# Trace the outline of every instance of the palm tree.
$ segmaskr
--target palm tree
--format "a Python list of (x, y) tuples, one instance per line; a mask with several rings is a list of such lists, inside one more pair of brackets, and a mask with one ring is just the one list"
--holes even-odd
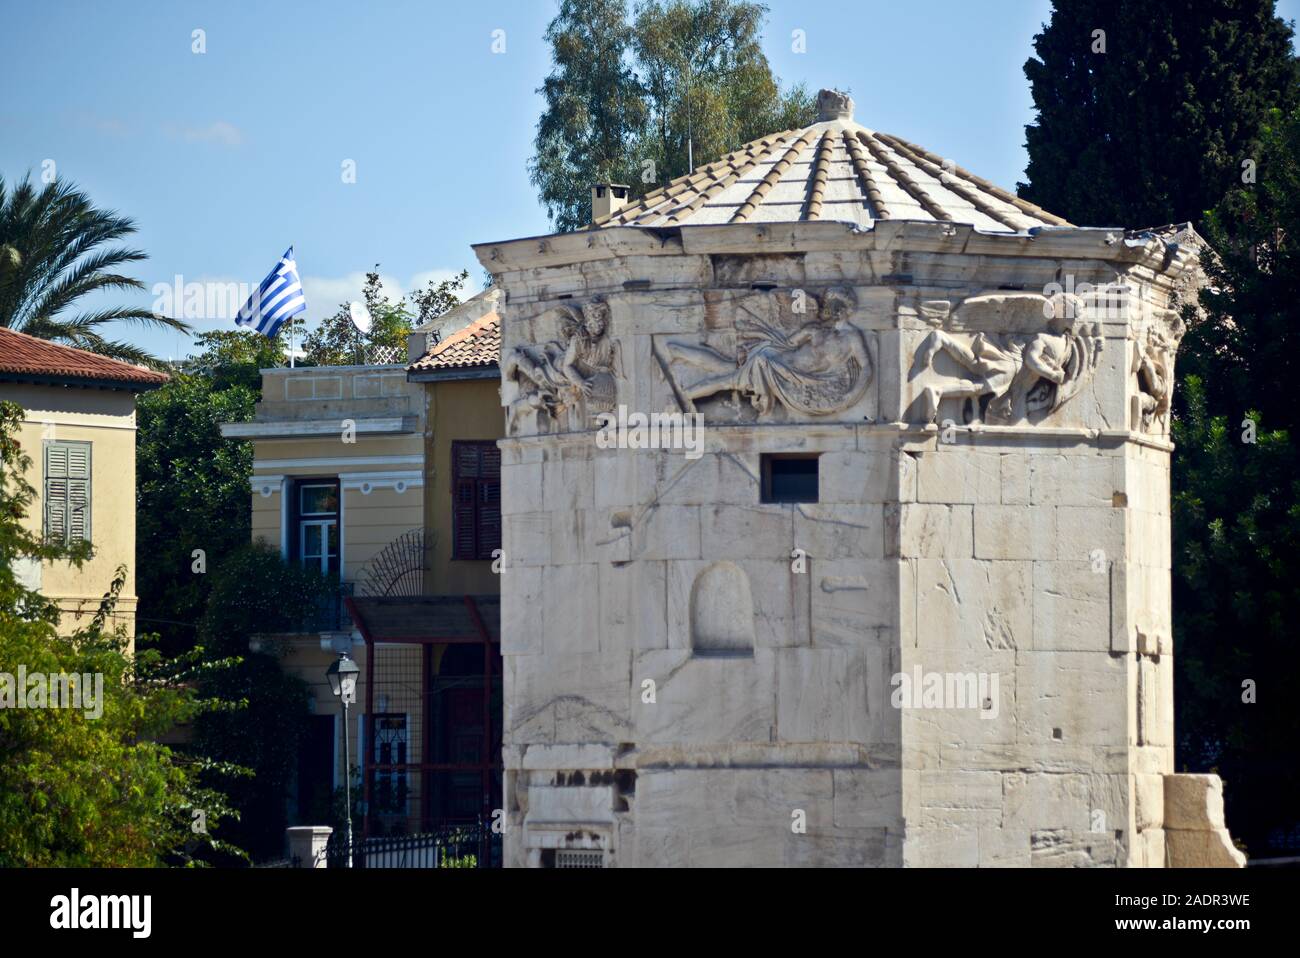
[(88, 196), (71, 184), (56, 180), (36, 190), (29, 176), (11, 190), (0, 176), (0, 326), (131, 362), (158, 365), (159, 360), (137, 346), (107, 338), (105, 326), (120, 321), (190, 332), (189, 325), (181, 321), (136, 308), (114, 307), (90, 311), (75, 310), (77, 299), (100, 290), (143, 290), (144, 283), (116, 271), (125, 264), (146, 259), (144, 252), (121, 247), (106, 248), (137, 230), (131, 219), (93, 206)]

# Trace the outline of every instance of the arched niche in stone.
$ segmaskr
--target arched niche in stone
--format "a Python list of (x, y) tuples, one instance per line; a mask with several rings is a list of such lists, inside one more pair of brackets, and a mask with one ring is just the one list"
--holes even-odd
[(754, 645), (754, 621), (752, 596), (747, 574), (733, 562), (721, 561), (712, 564), (699, 573), (692, 586), (690, 604), (691, 648), (695, 654), (752, 655)]

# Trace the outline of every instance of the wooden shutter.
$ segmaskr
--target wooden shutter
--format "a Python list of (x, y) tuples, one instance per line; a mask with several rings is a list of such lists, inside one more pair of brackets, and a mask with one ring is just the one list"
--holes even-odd
[(500, 452), (494, 443), (485, 443), (480, 446), (480, 473), (478, 481), (478, 513), (476, 519), (478, 531), (478, 559), (491, 559), (493, 551), (500, 548), (502, 536), (500, 478)]
[(83, 541), (89, 542), (91, 538), (90, 520), (91, 516), (91, 448), (89, 443), (68, 443), (68, 537), (70, 542)]
[(45, 471), (44, 494), (45, 535), (47, 539), (60, 543), (66, 542), (67, 534), (68, 493), (67, 472), (67, 447), (61, 444), (47, 442), (45, 446)]
[(500, 477), (500, 453), (493, 441), (454, 441), (452, 445), (453, 473), (453, 559), (491, 559), (493, 550), (501, 548)]
[(89, 541), (91, 537), (91, 444), (82, 442), (46, 442), (45, 447), (44, 515), (45, 534), (48, 539), (62, 543)]
[(478, 557), (476, 515), (477, 479), (479, 472), (479, 452), (475, 443), (454, 441), (452, 445), (453, 475), (453, 559), (474, 559)]

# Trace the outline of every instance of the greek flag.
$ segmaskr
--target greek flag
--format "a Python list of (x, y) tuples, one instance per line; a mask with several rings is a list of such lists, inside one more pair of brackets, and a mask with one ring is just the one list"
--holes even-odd
[(270, 338), (274, 338), (283, 322), (290, 317), (307, 309), (306, 302), (293, 255), (293, 248), (290, 246), (276, 266), (240, 310), (235, 319), (237, 325), (254, 329)]

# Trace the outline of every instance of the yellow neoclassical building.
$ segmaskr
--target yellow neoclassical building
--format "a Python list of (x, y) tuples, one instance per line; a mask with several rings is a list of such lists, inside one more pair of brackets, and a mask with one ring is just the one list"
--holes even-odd
[[(262, 369), (262, 392), (253, 421), (222, 424), (223, 437), (250, 440), (255, 448), (251, 490), (252, 538), (276, 547), (287, 561), (317, 568), (337, 581), (338, 601), (292, 633), (256, 635), (252, 650), (276, 654), (285, 670), (311, 687), (311, 718), (289, 800), (291, 822), (319, 826), (330, 820), (330, 802), (352, 764), (365, 811), (357, 823), (359, 836), (421, 832), (445, 823), (488, 818), (500, 804), (501, 672), (499, 650), (499, 578), (492, 559), (500, 547), (499, 462), (496, 441), (504, 434), (499, 392), (500, 296), (490, 289), (411, 335), (407, 363)], [(357, 662), (363, 674), (346, 730), (325, 673), (342, 652)]]
[(126, 566), (126, 577), (116, 612), (132, 637), (135, 630), (136, 509), (135, 492), (136, 458), (136, 394), (163, 385), (167, 375), (0, 327), (0, 400), (15, 402), (25, 412), (18, 439), (31, 461), (26, 478), (37, 494), (26, 518), (30, 528), (48, 538), (64, 542), (90, 541), (94, 556), (79, 569), (67, 562), (23, 562), (18, 573), (28, 586), (57, 601), (62, 613), (60, 629), (69, 633), (84, 625), (108, 589), (119, 566)]

